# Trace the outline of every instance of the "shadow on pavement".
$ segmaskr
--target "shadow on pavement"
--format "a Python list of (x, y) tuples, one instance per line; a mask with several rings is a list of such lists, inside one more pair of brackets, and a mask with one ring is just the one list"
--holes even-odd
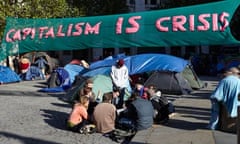
[(48, 94), (35, 92), (36, 91), (13, 91), (5, 90), (1, 90), (0, 93), (1, 96), (27, 96), (31, 97), (44, 96), (50, 96)]
[(192, 118), (200, 120), (204, 120), (209, 121), (210, 119), (211, 118), (207, 115), (208, 116), (201, 115), (203, 116), (195, 115), (196, 116), (190, 115), (183, 115), (185, 116), (181, 116), (187, 118)]
[(195, 115), (199, 115), (210, 116), (210, 110), (211, 112), (210, 108), (202, 108), (183, 106), (175, 106), (175, 110), (176, 109), (178, 113), (188, 114)]
[(205, 93), (201, 92), (201, 93), (196, 92), (190, 95), (185, 95), (182, 97), (186, 98), (197, 99), (209, 99), (210, 96), (212, 91), (210, 91)]
[(62, 104), (58, 103), (50, 103), (53, 105), (60, 107), (72, 108), (72, 105), (71, 105), (67, 103), (64, 104), (60, 103)]
[(193, 122), (182, 120), (170, 119), (168, 124), (166, 124), (166, 126), (179, 129), (188, 130), (193, 130), (202, 129), (206, 129), (207, 124), (205, 123), (197, 122)]
[(68, 117), (69, 114), (66, 113), (53, 110), (42, 109), (39, 111), (43, 111), (44, 113), (45, 114), (41, 114), (46, 118), (43, 120), (51, 126), (58, 129), (65, 130), (66, 130), (66, 121)]
[(33, 85), (33, 87), (40, 88), (46, 88), (47, 86), (40, 84), (36, 85)]
[(1, 138), (3, 134), (4, 137), (7, 137), (9, 139), (14, 139), (19, 140), (24, 144), (58, 144), (60, 143), (52, 142), (48, 141), (34, 138), (30, 137), (26, 137), (10, 133), (6, 132), (0, 132), (0, 136)]

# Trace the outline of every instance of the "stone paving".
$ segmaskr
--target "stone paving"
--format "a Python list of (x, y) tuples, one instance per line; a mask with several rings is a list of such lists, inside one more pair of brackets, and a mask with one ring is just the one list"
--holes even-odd
[(203, 77), (202, 79), (208, 85), (205, 88), (192, 92), (191, 95), (185, 95), (180, 97), (178, 96), (173, 96), (167, 95), (170, 99), (172, 98), (176, 111), (175, 115), (171, 117), (167, 125), (155, 125), (151, 128), (147, 130), (140, 132), (133, 138), (131, 143), (134, 144), (146, 143), (151, 144), (236, 144), (236, 134), (226, 133), (219, 131), (213, 131), (206, 129), (210, 118), (210, 112), (211, 104), (209, 98), (210, 95), (217, 85), (219, 79), (212, 77)]
[[(100, 134), (83, 135), (66, 131), (64, 123), (71, 109), (69, 104), (59, 99), (65, 94), (49, 94), (37, 92), (40, 89), (46, 86), (44, 81), (24, 81), (19, 83), (6, 84), (0, 85), (0, 117), (0, 144), (113, 144), (117, 143), (112, 141), (108, 138), (104, 137)], [(208, 77), (204, 77), (204, 81), (208, 83), (208, 87), (200, 90), (195, 91), (190, 95), (178, 96), (172, 95), (168, 95), (168, 98), (173, 101), (177, 112), (171, 118), (167, 125), (153, 125), (153, 127), (145, 131), (139, 132), (133, 139), (131, 143), (136, 144), (141, 144), (145, 143), (154, 144), (234, 144), (236, 136), (216, 131), (216, 132), (205, 129), (210, 117), (210, 106), (209, 95), (216, 86), (218, 81), (219, 80)], [(226, 143), (219, 143), (224, 141)]]
[(50, 94), (35, 92), (45, 86), (44, 83), (46, 81), (22, 81), (24, 82), (1, 85), (0, 88), (0, 117), (0, 143), (3, 144), (114, 144), (116, 143), (107, 138), (99, 134), (83, 135), (66, 131), (64, 123), (71, 109), (70, 105), (60, 100), (57, 94)]

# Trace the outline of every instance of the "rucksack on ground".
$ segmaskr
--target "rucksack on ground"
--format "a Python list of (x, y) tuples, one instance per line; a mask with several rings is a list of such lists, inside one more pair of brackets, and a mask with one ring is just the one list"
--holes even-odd
[(79, 134), (91, 134), (96, 132), (97, 130), (95, 125), (93, 124), (87, 124), (81, 128), (79, 132), (81, 133)]
[(134, 136), (137, 132), (135, 124), (130, 120), (126, 118), (120, 118), (116, 123), (115, 127), (116, 127), (114, 131), (112, 133), (110, 137), (113, 141), (115, 141), (119, 143), (128, 143)]

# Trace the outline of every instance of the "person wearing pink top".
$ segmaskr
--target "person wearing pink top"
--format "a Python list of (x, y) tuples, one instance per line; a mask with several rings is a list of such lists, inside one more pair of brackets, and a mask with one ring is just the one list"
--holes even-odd
[(81, 96), (80, 99), (80, 101), (74, 104), (73, 108), (69, 116), (67, 123), (67, 129), (74, 132), (80, 132), (81, 128), (85, 125), (87, 124), (88, 115), (87, 111), (89, 103), (89, 99), (88, 96)]

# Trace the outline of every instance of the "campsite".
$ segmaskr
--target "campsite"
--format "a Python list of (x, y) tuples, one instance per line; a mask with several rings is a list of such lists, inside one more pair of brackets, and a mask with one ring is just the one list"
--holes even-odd
[[(89, 143), (100, 144), (104, 143), (109, 144), (116, 144), (116, 143), (107, 138), (104, 137), (99, 134), (81, 135), (66, 131), (64, 123), (72, 107), (68, 103), (61, 100), (65, 93), (48, 93), (38, 92), (38, 90), (46, 86), (46, 80), (36, 80), (34, 81), (23, 81), (19, 83), (4, 84), (0, 86), (0, 99), (3, 103), (0, 104), (1, 112), (1, 121), (0, 125), (1, 129), (0, 136), (1, 143), (8, 144), (30, 144), (34, 143), (55, 144), (78, 143)], [(132, 144), (143, 141), (154, 144), (158, 144), (159, 140), (164, 143), (174, 143), (185, 144), (191, 141), (195, 143), (209, 143), (214, 144), (214, 140), (219, 142), (223, 141), (227, 141), (227, 143), (235, 144), (236, 135), (218, 131), (212, 132), (205, 129), (210, 115), (210, 104), (208, 100), (209, 95), (219, 79), (211, 77), (200, 77), (203, 82), (208, 82), (208, 87), (196, 91), (190, 95), (181, 96), (173, 95), (169, 95), (168, 98), (173, 101), (173, 103), (176, 108), (176, 115), (171, 118), (168, 125), (156, 125), (149, 131), (145, 131), (144, 133), (140, 133), (133, 139)]]
[[(123, 58), (129, 70), (129, 75), (132, 79), (130, 84), (129, 82), (128, 90), (130, 94), (133, 88), (134, 90), (134, 85), (136, 77), (145, 77), (145, 86), (154, 85), (164, 94), (175, 94), (179, 95), (188, 94), (194, 90), (203, 88), (204, 86), (203, 82), (199, 78), (191, 67), (191, 64), (187, 61), (183, 59), (177, 57), (164, 54), (138, 54), (140, 55), (128, 56), (121, 55), (121, 58)], [(71, 101), (76, 94), (80, 88), (84, 86), (84, 79), (92, 78), (94, 82), (93, 90), (95, 94), (101, 93), (98, 98), (101, 100), (104, 93), (112, 91), (112, 87), (113, 87), (110, 75), (111, 66), (115, 64), (117, 58), (106, 58), (106, 59), (91, 63), (88, 69), (84, 69), (76, 65), (75, 68), (71, 68), (76, 74), (71, 83), (72, 84), (63, 84), (69, 82), (70, 76), (66, 76), (63, 72), (58, 72), (57, 78), (53, 76), (56, 82), (50, 82), (53, 83), (57, 83), (57, 81), (63, 81), (58, 86), (45, 88), (39, 91), (52, 92), (58, 92), (67, 91), (66, 98)], [(58, 68), (62, 70), (66, 69), (66, 65), (64, 68)], [(69, 75), (74, 73), (72, 71)], [(48, 85), (51, 83), (48, 81)], [(51, 80), (51, 75), (49, 79)]]

